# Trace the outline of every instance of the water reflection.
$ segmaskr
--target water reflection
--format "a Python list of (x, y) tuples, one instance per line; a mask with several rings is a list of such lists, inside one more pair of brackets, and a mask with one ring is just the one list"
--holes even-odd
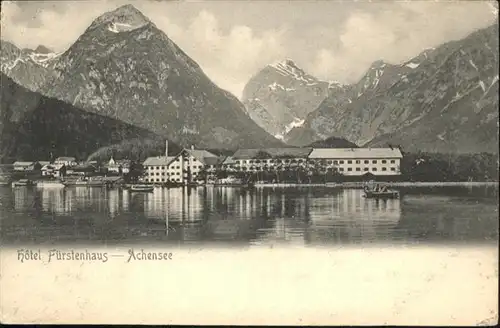
[(95, 241), (105, 243), (132, 241), (197, 243), (206, 242), (237, 243), (250, 245), (271, 245), (285, 243), (291, 245), (323, 245), (373, 243), (457, 241), (473, 241), (496, 240), (498, 236), (497, 203), (488, 198), (466, 195), (407, 192), (402, 199), (379, 200), (365, 199), (361, 190), (354, 189), (300, 188), (257, 188), (251, 191), (235, 188), (185, 188), (171, 189), (157, 188), (151, 193), (132, 193), (127, 190), (76, 187), (61, 189), (0, 188), (2, 239), (7, 242), (48, 242)]

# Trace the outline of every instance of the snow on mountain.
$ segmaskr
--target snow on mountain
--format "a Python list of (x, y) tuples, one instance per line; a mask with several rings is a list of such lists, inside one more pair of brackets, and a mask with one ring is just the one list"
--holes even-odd
[(111, 22), (108, 26), (108, 30), (114, 33), (116, 33), (127, 32), (135, 29), (140, 27), (142, 26), (136, 26), (125, 23)]
[(330, 89), (338, 87), (339, 83), (322, 81), (308, 74), (291, 59), (286, 59), (266, 66), (249, 80), (243, 91), (243, 102), (250, 117), (259, 125), (271, 134), (281, 139), (293, 128), (300, 125), (310, 111), (311, 113), (327, 95)]
[(286, 141), (285, 139), (285, 135), (294, 128), (299, 127), (300, 127), (304, 124), (305, 120), (305, 119), (294, 118), (294, 120), (290, 123), (285, 126), (284, 131), (283, 133), (276, 134), (275, 137), (280, 140)]
[(30, 49), (21, 49), (8, 41), (0, 40), (1, 48), (0, 57), (1, 61), (0, 68), (3, 73), (19, 84), (33, 91), (38, 91), (42, 85), (46, 82), (47, 78), (54, 77), (54, 72), (52, 67), (60, 53), (51, 52), (51, 50), (41, 45), (34, 50)]
[(319, 81), (317, 79), (305, 73), (302, 69), (297, 66), (293, 60), (289, 59), (284, 59), (286, 60), (278, 62), (268, 65), (273, 68), (280, 74), (291, 77), (299, 81), (312, 85), (316, 85)]
[(411, 63), (406, 64), (405, 66), (410, 68), (413, 69), (417, 68), (419, 65), (420, 64), (409, 62)]

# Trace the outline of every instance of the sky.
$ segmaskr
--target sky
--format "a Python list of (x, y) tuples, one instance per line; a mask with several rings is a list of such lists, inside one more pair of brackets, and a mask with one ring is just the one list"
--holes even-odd
[(451, 40), (463, 38), (475, 30), (493, 24), (498, 16), (498, 7), (496, 1), (437, 1), (343, 0), (303, 1), (299, 0), (283, 1), (245, 0), (233, 1), (215, 0), (209, 1), (177, 0), (101, 0), (92, 1), (1, 1), (1, 38), (12, 42), (22, 48), (36, 48), (40, 43), (57, 52), (66, 50), (98, 16), (124, 4), (132, 4), (161, 29), (191, 57), (198, 62), (204, 71), (216, 84), (240, 97), (246, 82), (261, 69), (268, 64), (290, 58), (307, 72), (321, 79), (355, 84), (374, 61), (381, 60), (395, 64), (405, 62), (424, 50)]

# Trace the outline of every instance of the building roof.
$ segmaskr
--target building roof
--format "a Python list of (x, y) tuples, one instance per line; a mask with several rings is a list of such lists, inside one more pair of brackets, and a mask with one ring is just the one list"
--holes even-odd
[(52, 162), (48, 161), (38, 161), (39, 164), (43, 166), (48, 165)]
[(222, 156), (218, 157), (205, 157), (204, 160), (204, 164), (209, 165), (216, 165), (224, 163), (224, 162), (226, 158), (225, 156)]
[(76, 158), (74, 157), (59, 157), (54, 161), (76, 161)]
[(311, 152), (313, 148), (264, 148), (260, 149), (239, 149), (233, 156), (234, 159), (244, 159), (267, 158), (294, 158), (307, 157)]
[(177, 156), (167, 156), (169, 157), (161, 156), (157, 156), (155, 157), (150, 157), (146, 159), (143, 163), (144, 166), (165, 166), (171, 163)]
[[(187, 152), (192, 156), (194, 157), (203, 163), (207, 164), (206, 161), (206, 159), (213, 158), (217, 159), (219, 157), (218, 156), (205, 150), (187, 149), (183, 149)], [(210, 160), (208, 161), (212, 161), (214, 160)], [(210, 165), (212, 165), (213, 164), (208, 164)]]
[(231, 156), (229, 156), (225, 158), (222, 164), (227, 165), (229, 165), (236, 164), (236, 163), (233, 157)]
[(123, 160), (116, 160), (112, 161), (115, 163), (111, 164), (107, 163), (106, 166), (110, 167), (117, 166), (130, 166), (131, 164), (131, 160), (125, 159), (121, 159)]
[(86, 163), (87, 164), (79, 164), (73, 167), (72, 170), (75, 171), (92, 171), (96, 170), (96, 167), (94, 165)]
[(15, 166), (30, 166), (35, 164), (35, 162), (19, 161), (17, 161), (12, 164)]
[(64, 164), (47, 164), (42, 167), (42, 170), (58, 170), (62, 168), (63, 166), (64, 168)]
[(314, 148), (308, 157), (312, 159), (317, 158), (346, 159), (371, 158), (402, 158), (403, 156), (399, 148), (394, 148)]

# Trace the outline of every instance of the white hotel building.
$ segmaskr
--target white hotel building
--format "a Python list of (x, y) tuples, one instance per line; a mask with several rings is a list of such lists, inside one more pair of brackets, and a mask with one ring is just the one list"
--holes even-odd
[(165, 156), (149, 157), (143, 162), (144, 172), (142, 179), (143, 182), (159, 184), (170, 182), (180, 183), (185, 184), (193, 181), (201, 170), (214, 170), (219, 162), (219, 157), (205, 150), (184, 149), (175, 156), (166, 156), (168, 152), (168, 141), (166, 147)]
[(394, 148), (314, 148), (308, 157), (309, 163), (313, 164), (320, 163), (328, 167), (336, 168), (339, 173), (348, 176), (360, 176), (369, 173), (375, 175), (388, 176), (401, 175), (400, 163), (403, 156), (399, 148)]

